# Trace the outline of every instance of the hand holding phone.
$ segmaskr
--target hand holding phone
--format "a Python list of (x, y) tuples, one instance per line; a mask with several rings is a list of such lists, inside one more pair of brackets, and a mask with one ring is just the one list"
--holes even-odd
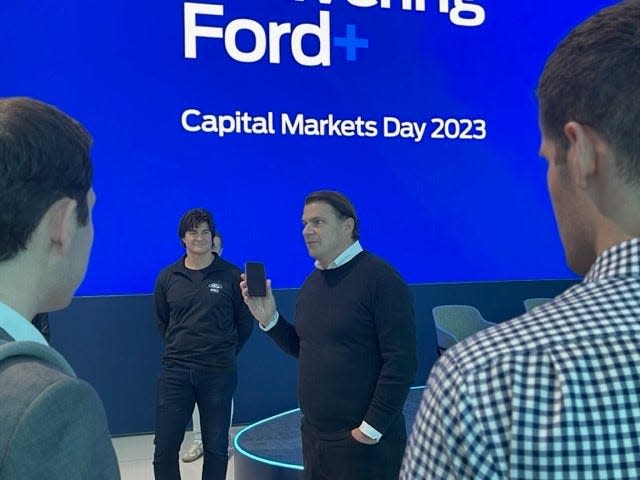
[(259, 262), (245, 262), (245, 274), (248, 292), (249, 296), (254, 297), (264, 297), (267, 295), (266, 288), (266, 281), (264, 264)]

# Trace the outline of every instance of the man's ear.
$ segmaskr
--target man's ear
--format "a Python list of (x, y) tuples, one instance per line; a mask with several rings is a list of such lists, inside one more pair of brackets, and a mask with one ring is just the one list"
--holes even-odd
[(570, 163), (570, 169), (574, 180), (580, 188), (586, 189), (592, 176), (597, 173), (597, 156), (596, 139), (592, 133), (584, 125), (574, 121), (569, 121), (564, 128), (564, 132), (569, 142), (569, 146), (567, 158)]
[(350, 217), (344, 221), (345, 227), (346, 228), (347, 228), (350, 234), (352, 233), (355, 225), (354, 219)]
[(67, 197), (55, 201), (44, 216), (47, 217), (49, 228), (50, 241), (52, 248), (62, 251), (66, 251), (71, 243), (74, 235), (78, 227), (76, 212), (77, 206), (77, 201)]

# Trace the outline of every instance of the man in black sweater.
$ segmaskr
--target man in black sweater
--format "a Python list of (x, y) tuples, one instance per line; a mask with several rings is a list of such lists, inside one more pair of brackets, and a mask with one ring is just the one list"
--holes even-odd
[(179, 480), (178, 453), (195, 402), (199, 406), (204, 452), (202, 480), (225, 480), (228, 457), (227, 453), (231, 400), (237, 384), (236, 355), (249, 337), (254, 321), (242, 299), (239, 286), (240, 270), (218, 256), (211, 248), (215, 229), (211, 213), (203, 209), (191, 209), (180, 220), (178, 233), (187, 254), (160, 272), (154, 290), (154, 298), (158, 328), (165, 344), (161, 373), (158, 379), (155, 434), (154, 471), (156, 480)]
[(417, 367), (413, 300), (408, 286), (388, 263), (363, 250), (359, 242), (358, 220), (351, 202), (338, 191), (319, 191), (306, 196), (302, 219), (304, 227), (302, 233), (310, 255), (315, 259), (315, 269), (307, 278), (299, 291), (294, 326), (278, 314), (268, 279), (266, 297), (249, 297), (245, 279), (240, 283), (244, 299), (263, 330), (285, 351), (298, 359), (298, 395), (302, 414), (302, 443), (305, 480), (388, 480), (397, 478), (406, 441), (406, 433), (402, 408)]

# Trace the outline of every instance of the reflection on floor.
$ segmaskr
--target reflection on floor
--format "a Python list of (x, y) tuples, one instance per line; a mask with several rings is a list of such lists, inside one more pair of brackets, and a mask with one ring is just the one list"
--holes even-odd
[[(113, 442), (119, 462), (122, 480), (154, 480), (152, 462), (154, 446), (153, 445), (153, 435), (136, 435), (134, 436), (117, 437), (113, 438)], [(202, 457), (194, 462), (188, 463), (180, 462), (180, 467), (182, 480), (200, 480), (202, 469)], [(187, 450), (191, 445), (192, 439), (192, 432), (185, 433), (185, 438), (181, 450), (181, 454)], [(230, 457), (226, 480), (233, 480), (233, 456)], [(235, 434), (240, 428), (233, 427), (232, 434)]]

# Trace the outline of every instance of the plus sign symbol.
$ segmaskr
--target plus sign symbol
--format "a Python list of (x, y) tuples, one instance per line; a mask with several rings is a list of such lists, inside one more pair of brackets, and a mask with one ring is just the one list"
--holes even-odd
[(346, 58), (347, 61), (356, 61), (358, 49), (367, 48), (369, 47), (369, 42), (367, 38), (361, 38), (357, 36), (355, 24), (346, 24), (346, 30), (344, 36), (334, 36), (334, 46), (345, 48)]

